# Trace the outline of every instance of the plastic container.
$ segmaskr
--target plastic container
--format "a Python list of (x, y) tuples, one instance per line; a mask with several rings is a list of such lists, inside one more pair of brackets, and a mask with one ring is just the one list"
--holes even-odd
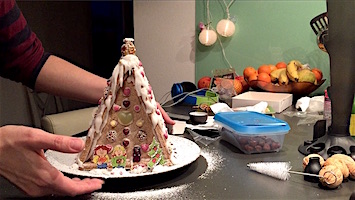
[(238, 148), (242, 151), (247, 154), (259, 153), (272, 152), (278, 152), (282, 147), (284, 139), (285, 134), (289, 133), (290, 127), (287, 122), (267, 115), (256, 112), (246, 111), (241, 112), (227, 112), (217, 113), (214, 118), (215, 122), (219, 125), (219, 131), (222, 139), (232, 144)]

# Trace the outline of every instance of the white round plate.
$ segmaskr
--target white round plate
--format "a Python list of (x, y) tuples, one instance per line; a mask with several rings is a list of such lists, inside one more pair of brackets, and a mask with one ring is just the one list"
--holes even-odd
[(169, 141), (173, 144), (174, 149), (172, 155), (174, 157), (173, 161), (174, 165), (170, 166), (156, 166), (152, 172), (147, 172), (138, 174), (136, 173), (131, 173), (122, 169), (118, 169), (116, 168), (111, 171), (104, 169), (96, 169), (88, 171), (79, 170), (75, 160), (76, 160), (77, 154), (63, 153), (51, 150), (46, 150), (45, 155), (50, 164), (51, 164), (55, 167), (60, 171), (66, 173), (79, 176), (91, 177), (104, 178), (118, 178), (133, 177), (150, 175), (162, 173), (171, 171), (177, 169), (181, 168), (195, 161), (200, 155), (200, 149), (198, 145), (194, 142), (188, 139), (181, 137), (170, 135)]

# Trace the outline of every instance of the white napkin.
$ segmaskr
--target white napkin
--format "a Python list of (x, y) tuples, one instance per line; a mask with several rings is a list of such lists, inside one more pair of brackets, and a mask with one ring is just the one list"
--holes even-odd
[(216, 114), (220, 112), (233, 112), (233, 110), (225, 103), (215, 103), (209, 107), (211, 108), (211, 109), (214, 114)]
[(238, 111), (253, 111), (257, 112), (262, 113), (264, 114), (267, 108), (268, 104), (267, 102), (262, 101), (258, 103), (253, 106), (249, 106), (243, 107), (234, 108), (233, 110)]
[(301, 98), (297, 100), (295, 107), (297, 109), (301, 109), (302, 112), (305, 112), (309, 106), (310, 101), (310, 97), (301, 97)]
[(324, 109), (324, 96), (315, 96), (311, 98), (309, 97), (303, 97), (297, 100), (295, 107), (297, 109), (301, 109), (302, 112), (322, 112)]

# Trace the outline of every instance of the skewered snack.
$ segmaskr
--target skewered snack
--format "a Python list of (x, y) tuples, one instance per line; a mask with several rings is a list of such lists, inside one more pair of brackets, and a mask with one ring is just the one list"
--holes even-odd
[(319, 180), (322, 185), (329, 188), (336, 188), (342, 183), (343, 179), (343, 175), (340, 169), (337, 167), (333, 165), (328, 165), (326, 166), (325, 166), (320, 170), (319, 175), (321, 176)]
[(324, 166), (333, 165), (339, 168), (341, 171), (345, 180), (347, 178), (349, 177), (349, 170), (345, 163), (341, 160), (333, 157), (328, 158), (324, 163)]

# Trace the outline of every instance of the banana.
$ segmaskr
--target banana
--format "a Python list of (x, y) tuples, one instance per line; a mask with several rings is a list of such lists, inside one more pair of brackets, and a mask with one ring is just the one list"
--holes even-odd
[(288, 85), (289, 81), (288, 77), (286, 73), (286, 69), (284, 67), (283, 70), (282, 70), (278, 79), (279, 85)]
[(316, 84), (317, 82), (316, 78), (314, 74), (311, 70), (307, 69), (303, 69), (298, 71), (298, 77), (299, 77), (298, 81), (301, 82), (307, 82)]
[(271, 80), (273, 83), (278, 82), (279, 77), (282, 71), (286, 71), (286, 69), (284, 68), (280, 68), (282, 69), (277, 69), (272, 71), (270, 74)]
[(302, 64), (297, 60), (291, 60), (287, 65), (286, 70), (288, 78), (292, 81), (297, 82), (298, 82), (299, 77), (298, 74), (298, 70), (302, 68)]

